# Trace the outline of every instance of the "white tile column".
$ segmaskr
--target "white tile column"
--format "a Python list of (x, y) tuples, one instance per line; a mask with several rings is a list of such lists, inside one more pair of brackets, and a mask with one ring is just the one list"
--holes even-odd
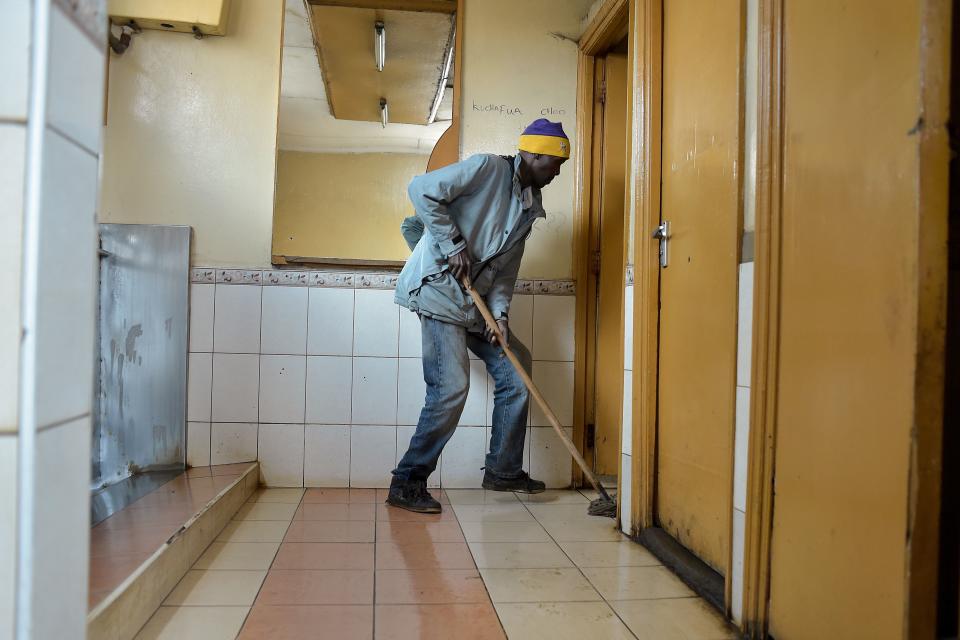
[(0, 315), (0, 378), (5, 396), (0, 402), (0, 518), (0, 638), (82, 638), (86, 634), (91, 421), (93, 390), (97, 264), (96, 212), (105, 69), (106, 17), (104, 0), (61, 2), (17, 0), (4, 7), (0, 26), (0, 61), (6, 85), (0, 103), (0, 218), (3, 222), (0, 294), (6, 302)]

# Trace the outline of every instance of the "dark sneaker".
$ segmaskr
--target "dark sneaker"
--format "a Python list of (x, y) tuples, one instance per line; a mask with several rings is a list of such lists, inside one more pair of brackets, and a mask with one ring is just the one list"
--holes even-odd
[(525, 471), (519, 477), (510, 479), (502, 478), (492, 475), (489, 471), (485, 471), (484, 477), (482, 483), (482, 487), (487, 490), (516, 492), (530, 494), (540, 493), (545, 491), (545, 483), (531, 478)]
[(441, 512), (441, 504), (433, 498), (426, 488), (426, 481), (421, 481), (413, 480), (391, 487), (385, 503), (417, 513), (434, 514)]

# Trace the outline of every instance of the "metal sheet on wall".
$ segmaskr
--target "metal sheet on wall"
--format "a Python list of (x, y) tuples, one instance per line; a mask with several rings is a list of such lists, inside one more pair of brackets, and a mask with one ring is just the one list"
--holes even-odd
[(184, 467), (185, 445), (190, 228), (185, 226), (100, 224), (102, 256), (100, 265), (98, 422), (94, 430), (93, 489), (111, 485), (139, 472)]

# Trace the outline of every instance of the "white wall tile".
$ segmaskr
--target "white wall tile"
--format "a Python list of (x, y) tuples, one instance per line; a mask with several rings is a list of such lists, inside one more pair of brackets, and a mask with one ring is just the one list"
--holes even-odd
[(738, 322), (737, 361), (737, 386), (749, 387), (751, 375), (753, 300), (754, 263), (750, 262), (739, 265)]
[(22, 1), (5, 3), (3, 19), (0, 23), (0, 78), (4, 78), (4, 89), (0, 93), (0, 120), (26, 120), (30, 65), (31, 8), (33, 3)]
[(359, 357), (353, 359), (352, 424), (371, 424), (395, 425), (397, 414), (398, 358)]
[[(4, 230), (0, 235), (0, 299), (5, 301), (5, 311), (0, 314), (0, 429), (9, 429), (17, 423), (18, 410), (20, 322), (21, 248), (22, 207), (24, 184), (25, 142), (26, 128), (19, 124), (0, 124), (0, 203), (0, 224)], [(7, 20), (0, 20), (0, 48), (16, 59), (20, 53), (15, 49), (21, 46), (29, 30), (28, 2), (21, 2), (5, 16), (17, 24), (25, 16), (27, 26), (23, 34), (13, 34)], [(7, 68), (8, 61), (0, 54), (0, 77), (14, 80), (12, 73), (19, 70)], [(0, 116), (6, 110), (10, 85), (6, 84), (0, 95)], [(25, 76), (26, 66), (22, 69)]]
[[(4, 621), (3, 634), (9, 634), (13, 631), (10, 623), (13, 619), (17, 552), (16, 545), (18, 488), (17, 479), (17, 437), (14, 433), (0, 436), (0, 620)], [(4, 67), (0, 63), (0, 71)], [(11, 635), (3, 635), (5, 639)]]
[(212, 366), (213, 355), (209, 353), (190, 353), (188, 357), (187, 421), (209, 422), (211, 418)]
[(418, 358), (399, 358), (397, 425), (416, 425), (425, 402), (426, 386), (423, 377), (422, 360)]
[(260, 355), (259, 421), (263, 423), (303, 423), (305, 414), (305, 394), (306, 356), (268, 355)]
[(257, 423), (212, 423), (211, 428), (211, 464), (214, 465), (253, 461), (257, 460), (257, 453), (258, 439), (257, 435), (258, 427)]
[(733, 545), (732, 554), (733, 558), (731, 593), (731, 612), (734, 622), (739, 623), (742, 619), (744, 550), (745, 536), (745, 513), (735, 509), (733, 516)]
[(390, 290), (356, 290), (355, 295), (354, 318), (354, 356), (398, 356), (399, 332), (399, 306), (393, 302), (394, 292)]
[(632, 431), (633, 427), (632, 420), (633, 413), (632, 382), (632, 371), (626, 370), (624, 371), (622, 416), (621, 429), (621, 453), (628, 455), (632, 455)]
[(101, 133), (103, 122), (103, 107), (105, 62), (104, 58), (106, 47), (96, 45), (54, 4), (51, 12), (47, 116), (49, 122), (94, 153), (99, 153)]
[(211, 427), (209, 422), (187, 422), (187, 450), (186, 461), (187, 465), (192, 467), (207, 466), (210, 464)]
[(422, 355), (422, 343), (421, 322), (418, 315), (405, 309), (400, 309), (399, 336), (399, 356), (420, 358)]
[[(522, 468), (529, 472), (530, 470), (530, 463), (531, 457), (530, 453), (531, 441), (531, 427), (526, 427), (526, 430), (524, 444), (524, 450), (522, 456)], [(488, 426), (485, 429), (485, 455), (490, 449), (490, 442), (492, 435), (492, 427)]]
[(348, 487), (350, 470), (350, 425), (314, 425), (308, 424), (305, 428), (304, 475), (305, 487)]
[(533, 331), (534, 295), (514, 295), (511, 304), (509, 314), (509, 324), (510, 330), (528, 349), (532, 349), (533, 345)]
[(616, 497), (620, 510), (620, 517), (621, 531), (628, 535), (632, 534), (631, 506), (632, 496), (632, 459), (630, 455), (625, 454), (621, 454), (621, 461), (619, 481), (619, 493)]
[(541, 295), (534, 298), (532, 355), (535, 360), (574, 361), (574, 344), (575, 296), (555, 296)]
[(308, 290), (303, 287), (265, 286), (262, 292), (261, 339), (261, 353), (270, 354), (292, 354), (301, 355), (306, 354)]
[(377, 426), (355, 425), (351, 427), (350, 487), (382, 488), (389, 486), (396, 458), (396, 426)]
[(747, 471), (749, 445), (750, 389), (745, 387), (736, 387), (735, 430), (734, 490), (734, 508), (742, 511), (746, 511)]
[(259, 372), (259, 356), (255, 354), (227, 354), (215, 353), (213, 360), (212, 422), (258, 422)]
[(304, 457), (304, 424), (266, 424), (260, 423), (258, 431), (258, 448), (257, 457), (260, 463), (260, 471), (262, 482), (268, 486), (281, 487), (296, 487), (303, 486)]
[(231, 285), (217, 284), (215, 299), (214, 350), (221, 353), (258, 353), (260, 348), (261, 293), (263, 288), (259, 285)]
[[(406, 452), (416, 429), (414, 426), (397, 426), (397, 437), (395, 461), (395, 467)], [(444, 450), (444, 453), (438, 461), (437, 469), (428, 477), (427, 482), (428, 488), (436, 488), (440, 487), (441, 479), (442, 461), (449, 448), (449, 442), (447, 446)]]
[(97, 268), (95, 212), (97, 201), (98, 167), (97, 159), (48, 128), (44, 135), (41, 207), (37, 314), (37, 419), (41, 427), (91, 412), (92, 407), (97, 289)]
[[(548, 488), (561, 488), (570, 486), (572, 462), (570, 454), (552, 428), (546, 427), (531, 427), (530, 457), (530, 473), (531, 477), (545, 482)], [(572, 438), (572, 428), (565, 428), (566, 435)]]
[(487, 408), (487, 382), (488, 376), (484, 362), (479, 360), (470, 360), (469, 382), (470, 387), (464, 409), (458, 424), (466, 426), (482, 426), (486, 424)]
[(625, 287), (624, 302), (624, 368), (628, 370), (632, 370), (633, 354), (633, 331), (634, 309), (634, 288), (632, 284)]
[(479, 488), (482, 481), (486, 450), (486, 431), (484, 427), (458, 427), (442, 452), (444, 465), (441, 469), (441, 485), (446, 488)]
[(352, 371), (354, 358), (334, 356), (307, 356), (306, 406), (306, 422), (320, 424), (351, 424)]
[[(533, 380), (560, 421), (562, 426), (571, 426), (573, 422), (574, 366), (572, 362), (535, 362), (533, 364)], [(549, 422), (545, 415), (531, 398), (531, 417), (533, 426), (549, 426)]]
[(189, 337), (189, 352), (213, 352), (214, 314), (214, 302), (215, 284), (190, 284), (190, 314)]
[(353, 354), (354, 289), (321, 288), (309, 288), (308, 334), (308, 355), (335, 355), (348, 356)]
[(86, 628), (90, 515), (90, 494), (89, 490), (91, 427), (90, 417), (85, 417), (41, 432), (37, 436), (36, 464), (49, 472), (37, 474), (34, 529), (33, 618), (32, 638), (61, 638), (76, 637), (76, 631)]

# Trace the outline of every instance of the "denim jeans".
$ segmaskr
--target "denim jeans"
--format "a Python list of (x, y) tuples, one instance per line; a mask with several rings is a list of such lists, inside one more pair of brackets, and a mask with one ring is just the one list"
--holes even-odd
[[(456, 429), (466, 401), (469, 388), (469, 367), (468, 348), (482, 360), (495, 383), (490, 448), (485, 461), (486, 470), (497, 477), (516, 478), (522, 474), (522, 462), (529, 401), (528, 391), (500, 347), (490, 344), (481, 335), (467, 332), (464, 327), (435, 320), (424, 316), (421, 320), (423, 353), (422, 357), (426, 396), (415, 433), (406, 452), (393, 473), (395, 483), (411, 480), (425, 480), (435, 470), (442, 450)], [(532, 361), (528, 349), (511, 334), (508, 339), (511, 348), (529, 373)]]

